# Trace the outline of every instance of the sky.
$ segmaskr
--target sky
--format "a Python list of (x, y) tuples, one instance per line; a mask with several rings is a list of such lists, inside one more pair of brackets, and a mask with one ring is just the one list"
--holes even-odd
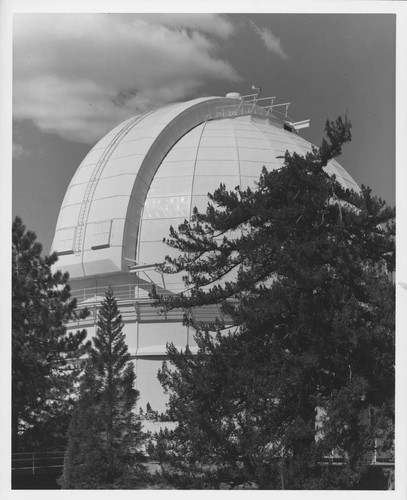
[(311, 119), (311, 128), (302, 131), (302, 136), (318, 146), (321, 142), (325, 121), (346, 113), (352, 124), (352, 142), (346, 146), (339, 161), (359, 184), (369, 185), (375, 193), (393, 206), (395, 202), (395, 96), (396, 16), (392, 14), (248, 14), (187, 14), (165, 13), (145, 14), (17, 13), (13, 21), (13, 45), (12, 216), (20, 215), (28, 229), (35, 231), (45, 253), (49, 253), (60, 207), (73, 174), (90, 148), (112, 128), (125, 119), (160, 105), (205, 96), (223, 96), (232, 91), (249, 94), (253, 84), (262, 88), (260, 97), (277, 96), (276, 102), (290, 102), (289, 115), (295, 120)]

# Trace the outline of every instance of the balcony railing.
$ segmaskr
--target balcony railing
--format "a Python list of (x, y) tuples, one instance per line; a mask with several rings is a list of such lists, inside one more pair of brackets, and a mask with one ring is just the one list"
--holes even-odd
[[(122, 307), (121, 312), (124, 321), (136, 321), (140, 323), (169, 322), (182, 322), (184, 318), (184, 311), (180, 309), (174, 309), (164, 312), (158, 307), (154, 307), (153, 300), (149, 297), (147, 289), (141, 289), (134, 283), (126, 283), (128, 284), (111, 285), (119, 307)], [(91, 313), (84, 323), (96, 321), (98, 308), (105, 295), (105, 286), (95, 287), (76, 289), (71, 291), (71, 296), (77, 299), (78, 303), (78, 309), (89, 308)], [(217, 318), (224, 321), (229, 327), (232, 323), (231, 318), (224, 315), (221, 311), (220, 304), (213, 304), (195, 308), (190, 311), (193, 320), (198, 323), (211, 323)], [(74, 321), (79, 325), (81, 321)], [(230, 302), (238, 303), (232, 299)]]
[[(142, 289), (134, 283), (127, 283), (129, 284), (110, 285), (118, 302), (129, 301), (133, 301), (137, 299), (149, 299), (149, 289)], [(105, 294), (106, 286), (101, 285), (87, 288), (77, 289), (71, 290), (71, 296), (77, 299), (78, 307), (86, 306), (98, 303), (104, 298)]]

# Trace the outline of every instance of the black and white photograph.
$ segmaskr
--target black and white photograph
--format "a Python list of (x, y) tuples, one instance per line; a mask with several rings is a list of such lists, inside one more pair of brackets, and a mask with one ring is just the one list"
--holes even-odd
[(7, 145), (2, 196), (6, 301), (2, 306), (4, 398), (4, 456), (1, 489), (3, 498), (36, 498), (40, 490), (76, 490), (83, 498), (93, 490), (156, 492), (163, 496), (186, 490), (216, 490), (261, 495), (333, 495), (406, 498), (406, 347), (404, 313), (407, 306), (407, 267), (403, 257), (406, 166), (403, 151), (406, 137), (405, 34), (407, 8), (400, 2), (215, 2), (175, 5), (158, 2), (5, 2), (1, 5), (2, 37), (2, 143)]

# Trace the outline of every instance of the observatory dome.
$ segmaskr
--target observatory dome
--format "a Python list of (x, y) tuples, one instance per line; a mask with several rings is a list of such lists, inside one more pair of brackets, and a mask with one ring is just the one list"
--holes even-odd
[[(58, 267), (70, 273), (70, 279), (110, 273), (127, 272), (132, 262), (140, 266), (163, 262), (170, 249), (162, 243), (171, 225), (176, 227), (191, 215), (194, 206), (204, 210), (208, 201), (207, 194), (215, 190), (222, 181), (228, 188), (253, 186), (263, 167), (274, 169), (281, 167), (285, 150), (302, 154), (310, 150), (311, 144), (298, 135), (294, 129), (287, 125), (287, 120), (267, 111), (261, 106), (245, 104), (233, 94), (232, 98), (203, 98), (162, 107), (127, 120), (112, 130), (93, 147), (77, 170), (67, 190), (59, 215), (52, 249), (60, 254)], [(345, 188), (359, 189), (353, 179), (336, 161), (331, 161), (326, 168), (326, 172), (334, 174)], [(166, 282), (172, 289), (177, 284)]]
[[(256, 98), (247, 100), (235, 92), (225, 97), (210, 97), (164, 106), (129, 119), (112, 130), (93, 147), (78, 168), (66, 192), (58, 219), (52, 249), (59, 254), (58, 269), (69, 272), (72, 294), (78, 301), (78, 307), (89, 307), (94, 313), (80, 324), (91, 338), (94, 334), (98, 308), (107, 285), (112, 286), (120, 308), (128, 347), (134, 361), (141, 406), (149, 402), (154, 410), (165, 410), (166, 397), (157, 379), (157, 372), (166, 356), (166, 345), (169, 341), (182, 350), (187, 344), (193, 352), (195, 344), (191, 327), (184, 326), (182, 311), (171, 311), (163, 315), (152, 306), (148, 293), (154, 284), (159, 291), (172, 294), (184, 288), (180, 275), (162, 275), (156, 268), (172, 250), (163, 243), (163, 238), (169, 236), (169, 226), (176, 227), (191, 216), (194, 206), (203, 211), (208, 203), (207, 194), (224, 183), (227, 189), (244, 188), (254, 185), (264, 165), (269, 170), (281, 168), (286, 150), (303, 154), (313, 147), (296, 132), (305, 122), (293, 123), (273, 105), (260, 107)], [(346, 188), (359, 189), (349, 174), (334, 160), (325, 167)], [(211, 321), (220, 312), (215, 305), (192, 312), (198, 321)], [(76, 329), (80, 325), (72, 324), (67, 329)]]

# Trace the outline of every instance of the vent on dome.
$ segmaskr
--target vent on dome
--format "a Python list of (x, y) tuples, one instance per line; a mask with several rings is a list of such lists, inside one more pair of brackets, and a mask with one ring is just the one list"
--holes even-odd
[(74, 253), (74, 243), (76, 235), (76, 226), (71, 226), (73, 227), (63, 228), (57, 232), (57, 238), (58, 238), (56, 242), (55, 249), (58, 255), (66, 255)]
[(91, 247), (93, 250), (110, 247), (110, 241), (112, 220), (105, 221), (94, 223), (93, 228), (92, 246)]

